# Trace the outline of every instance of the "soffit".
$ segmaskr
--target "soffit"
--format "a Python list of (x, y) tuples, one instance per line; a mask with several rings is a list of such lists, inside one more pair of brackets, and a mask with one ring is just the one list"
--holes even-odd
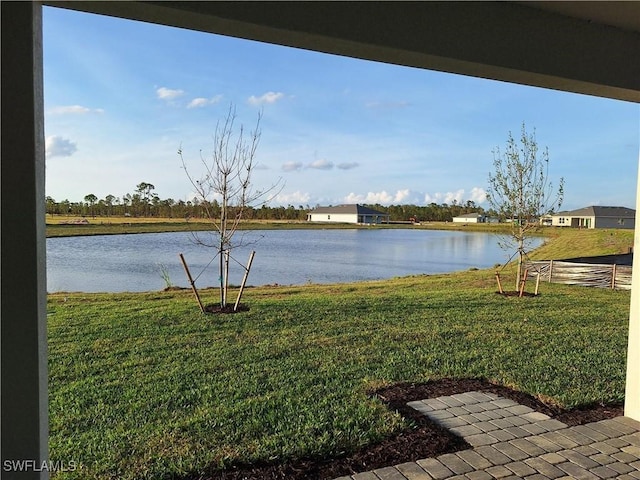
[(520, 2), (521, 3), (528, 6), (545, 11), (583, 20), (587, 22), (609, 26), (624, 30), (635, 32), (640, 32), (640, 2), (636, 1), (525, 1)]
[(378, 61), (631, 101), (640, 103), (640, 2), (246, 2), (214, 2), (138, 1), (115, 2), (51, 1), (44, 4), (144, 21)]

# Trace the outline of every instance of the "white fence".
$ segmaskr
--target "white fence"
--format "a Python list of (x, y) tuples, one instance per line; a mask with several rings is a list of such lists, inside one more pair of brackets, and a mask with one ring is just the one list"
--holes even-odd
[(569, 262), (554, 260), (548, 261), (534, 261), (525, 263), (525, 268), (528, 269), (528, 276), (535, 278), (539, 272), (541, 281), (593, 287), (617, 289), (631, 289), (632, 267), (613, 264), (594, 264)]

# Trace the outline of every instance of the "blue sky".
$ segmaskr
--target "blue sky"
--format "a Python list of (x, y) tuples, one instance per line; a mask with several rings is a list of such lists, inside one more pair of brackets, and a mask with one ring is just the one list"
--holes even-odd
[(560, 176), (565, 178), (565, 210), (592, 205), (617, 205), (635, 208), (636, 181), (640, 148), (640, 107), (636, 104), (354, 59), (227, 37), (44, 7), (45, 134), (47, 138), (47, 194), (57, 200), (81, 201), (86, 194), (123, 196), (141, 182), (152, 183), (159, 197), (190, 200), (194, 195), (177, 153), (181, 144), (190, 173), (199, 175), (199, 152), (210, 150), (216, 123), (225, 117), (232, 103), (236, 108), (237, 122), (252, 130), (262, 110), (261, 136), (253, 185), (263, 189), (282, 179), (284, 187), (271, 205), (311, 206), (346, 203), (419, 204), (472, 200), (486, 208), (485, 193), (493, 162), (492, 150), (505, 144), (509, 130), (517, 136), (523, 121), (529, 130), (535, 128), (538, 144), (550, 150), (550, 176), (556, 185)]

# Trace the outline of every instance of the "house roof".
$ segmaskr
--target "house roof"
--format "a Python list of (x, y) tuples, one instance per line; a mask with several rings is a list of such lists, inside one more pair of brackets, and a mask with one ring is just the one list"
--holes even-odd
[(592, 217), (605, 217), (628, 218), (635, 218), (636, 210), (625, 207), (613, 206), (590, 206), (579, 209), (570, 211), (559, 212), (553, 216)]
[(379, 215), (388, 216), (388, 214), (368, 208), (358, 204), (344, 204), (342, 205), (326, 207), (317, 207), (309, 213), (316, 214), (346, 214), (369, 215)]
[(455, 218), (479, 218), (483, 217), (483, 215), (476, 212), (472, 213), (469, 213), (456, 216)]

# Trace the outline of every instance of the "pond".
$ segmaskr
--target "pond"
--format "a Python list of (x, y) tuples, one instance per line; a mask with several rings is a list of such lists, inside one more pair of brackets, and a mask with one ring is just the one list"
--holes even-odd
[[(230, 283), (239, 286), (251, 249), (256, 251), (247, 285), (325, 283), (334, 283), (381, 279), (416, 274), (443, 273), (478, 268), (488, 268), (507, 261), (510, 254), (497, 246), (497, 238), (494, 234), (447, 231), (372, 228), (363, 229), (291, 230), (265, 230), (236, 233), (235, 240), (247, 244), (234, 250), (230, 270)], [(73, 237), (47, 239), (47, 291), (115, 292), (160, 290), (166, 286), (163, 271), (173, 286), (187, 287), (189, 284), (178, 254), (183, 253), (199, 289), (218, 284), (218, 261), (215, 257), (215, 249), (196, 244), (190, 232), (167, 233)], [(203, 238), (210, 241), (209, 233), (205, 232)]]

